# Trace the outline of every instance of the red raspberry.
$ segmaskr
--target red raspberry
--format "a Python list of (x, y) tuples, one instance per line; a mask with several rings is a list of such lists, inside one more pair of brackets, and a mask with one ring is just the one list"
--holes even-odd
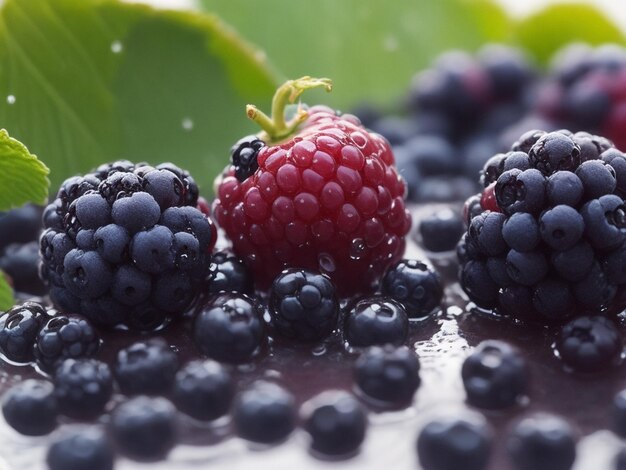
[[(285, 83), (275, 94), (271, 119), (252, 106), (248, 106), (248, 115), (266, 130), (258, 136), (265, 143), (260, 148), (254, 136), (240, 140), (232, 150), (236, 165), (229, 165), (216, 182), (215, 217), (232, 242), (234, 251), (249, 266), (259, 287), (266, 288), (283, 269), (290, 267), (316, 270), (331, 276), (342, 296), (371, 291), (387, 267), (402, 257), (405, 245), (404, 238), (411, 226), (411, 218), (404, 205), (405, 182), (397, 173), (389, 143), (380, 135), (368, 132), (355, 116), (338, 114), (328, 107), (316, 106), (305, 111), (300, 107), (291, 122), (285, 122), (283, 114), (286, 101), (293, 101), (307, 88), (323, 86), (330, 90), (330, 80), (303, 78)], [(256, 162), (250, 162), (250, 154), (257, 151)]]

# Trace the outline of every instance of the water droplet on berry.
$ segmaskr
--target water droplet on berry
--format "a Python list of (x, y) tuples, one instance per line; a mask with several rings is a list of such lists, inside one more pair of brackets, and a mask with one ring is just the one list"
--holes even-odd
[(357, 238), (352, 240), (350, 246), (349, 253), (350, 259), (357, 260), (361, 259), (366, 250), (366, 245), (363, 239)]
[(114, 54), (118, 54), (122, 52), (123, 50), (123, 44), (119, 41), (115, 40), (117, 41), (112, 42), (111, 46), (111, 50)]
[(13, 95), (8, 95), (6, 100), (9, 105), (11, 105), (15, 104), (16, 100), (16, 97)]
[(194, 127), (194, 123), (193, 120), (187, 117), (182, 120), (182, 126), (183, 130), (187, 131), (191, 131)]
[(326, 253), (322, 253), (318, 255), (318, 263), (322, 272), (326, 272), (331, 273), (335, 271), (336, 267), (335, 261), (331, 255)]

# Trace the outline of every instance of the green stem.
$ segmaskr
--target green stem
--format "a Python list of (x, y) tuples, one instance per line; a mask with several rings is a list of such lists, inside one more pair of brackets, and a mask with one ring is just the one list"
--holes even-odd
[(287, 105), (296, 101), (305, 90), (320, 87), (324, 87), (329, 93), (332, 89), (332, 83), (330, 79), (324, 78), (314, 78), (307, 76), (297, 79), (288, 81), (280, 87), (278, 89), (273, 97), (271, 117), (267, 115), (253, 105), (247, 105), (246, 110), (247, 116), (259, 125), (264, 131), (260, 137), (269, 144), (274, 144), (282, 140), (287, 138), (295, 132), (300, 124), (308, 117), (307, 111), (299, 107), (294, 118), (287, 122), (285, 119), (285, 109)]

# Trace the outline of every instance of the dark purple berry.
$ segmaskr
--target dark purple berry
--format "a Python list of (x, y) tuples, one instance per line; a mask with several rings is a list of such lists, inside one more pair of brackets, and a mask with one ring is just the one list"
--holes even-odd
[(408, 316), (402, 304), (390, 298), (379, 296), (361, 298), (350, 309), (346, 315), (344, 330), (345, 339), (354, 347), (364, 347), (376, 345), (383, 345), (389, 343), (399, 345), (405, 341), (408, 333)]
[(231, 147), (231, 162), (235, 169), (235, 176), (241, 183), (255, 172), (258, 168), (257, 156), (260, 150), (265, 146), (264, 142), (254, 135), (243, 137)]
[(2, 410), (6, 422), (19, 433), (30, 436), (39, 436), (48, 434), (56, 428), (57, 424), (58, 408), (52, 383), (42, 380), (29, 379), (15, 385), (7, 391), (3, 397)]
[(438, 273), (422, 261), (411, 259), (405, 259), (396, 263), (388, 269), (383, 278), (381, 288), (382, 294), (390, 297), (404, 306), (406, 313), (410, 318), (423, 317), (434, 311), (440, 304), (443, 294), (443, 289)]
[(213, 254), (211, 258), (211, 262), (207, 279), (210, 294), (234, 292), (249, 295), (253, 294), (253, 279), (245, 264), (237, 257), (224, 251), (220, 251)]
[(65, 415), (80, 419), (90, 419), (95, 418), (103, 412), (113, 392), (113, 377), (107, 364), (93, 359), (66, 359), (55, 370), (53, 381), (60, 412)]
[(49, 318), (48, 314), (44, 306), (40, 304), (32, 302), (28, 302), (14, 307), (5, 313), (3, 326), (0, 330), (0, 351), (10, 360), (18, 362), (29, 362), (34, 360), (33, 351), (33, 347), (40, 329)]
[(49, 470), (113, 470), (114, 466), (115, 454), (111, 444), (104, 432), (97, 428), (87, 428), (74, 432), (54, 441), (48, 450), (46, 460)]

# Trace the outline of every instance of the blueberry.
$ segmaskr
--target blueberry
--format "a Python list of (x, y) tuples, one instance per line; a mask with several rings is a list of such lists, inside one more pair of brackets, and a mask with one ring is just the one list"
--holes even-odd
[(259, 443), (268, 444), (275, 443), (286, 439), (295, 427), (296, 414), (294, 398), (290, 392), (275, 384), (267, 382), (255, 382), (252, 386), (240, 393), (236, 398), (233, 407), (233, 420), (237, 434), (247, 440)]
[(513, 249), (520, 252), (526, 252), (534, 250), (540, 242), (540, 238), (539, 225), (536, 218), (531, 214), (523, 212), (519, 212), (511, 215), (504, 223), (502, 227), (502, 235), (508, 246)]
[(61, 414), (80, 419), (94, 418), (101, 414), (113, 393), (113, 377), (107, 364), (93, 359), (66, 359), (56, 368), (53, 380), (57, 400)]
[(382, 345), (387, 343), (400, 344), (405, 341), (408, 333), (408, 318), (404, 307), (398, 301), (380, 296), (360, 298), (348, 312), (345, 320), (344, 331), (345, 336), (350, 345), (357, 347), (363, 347), (375, 345)]
[(458, 162), (455, 148), (445, 139), (441, 137), (432, 135), (428, 136), (421, 135), (412, 138), (404, 143), (404, 148), (407, 153), (407, 160), (416, 165), (421, 175), (426, 176), (442, 175), (455, 173), (458, 168)]
[(327, 391), (315, 397), (311, 401), (304, 404), (302, 408), (303, 428), (310, 435), (312, 451), (327, 456), (346, 456), (356, 453), (364, 440), (367, 426), (367, 418), (364, 410), (357, 400), (345, 392)]
[(36, 240), (25, 244), (11, 244), (7, 246), (0, 257), (0, 269), (11, 278), (12, 284), (15, 291), (36, 295), (45, 295), (48, 291), (39, 276), (39, 244)]
[(4, 323), (0, 331), (0, 351), (10, 360), (18, 362), (29, 362), (34, 359), (33, 352), (33, 347), (39, 331), (43, 325), (49, 318), (48, 314), (44, 306), (40, 304), (32, 302), (27, 302), (23, 304), (12, 308), (5, 313)]
[(406, 118), (398, 116), (381, 116), (373, 122), (371, 128), (373, 131), (382, 135), (394, 146), (402, 145), (413, 137), (418, 132), (418, 123), (409, 118)]
[(570, 288), (569, 284), (557, 278), (548, 277), (539, 282), (534, 288), (532, 301), (536, 311), (542, 315), (545, 320), (561, 320), (570, 316), (574, 307), (574, 298)]
[[(42, 208), (31, 204), (27, 204), (21, 207), (6, 212), (0, 213), (0, 250), (11, 244), (16, 243), (23, 244), (37, 239), (42, 226)], [(52, 217), (49, 213), (48, 217)]]
[(116, 380), (122, 392), (128, 395), (136, 395), (140, 394), (155, 395), (166, 393), (173, 386), (179, 363), (176, 353), (170, 349), (165, 341), (160, 338), (154, 338), (147, 341), (134, 343), (130, 346), (119, 351), (113, 369)]
[(235, 176), (241, 183), (255, 172), (258, 168), (257, 156), (259, 152), (266, 144), (255, 135), (251, 135), (242, 138), (233, 145), (231, 149), (231, 162), (235, 169)]
[(481, 342), (465, 360), (462, 367), (462, 378), (469, 403), (480, 408), (491, 409), (500, 409), (515, 405), (526, 392), (528, 387), (528, 368), (524, 359), (518, 351), (506, 343), (494, 340), (490, 340)]
[(2, 405), (2, 411), (7, 423), (19, 433), (30, 436), (39, 436), (48, 434), (54, 430), (57, 425), (58, 408), (53, 386), (49, 381), (29, 379), (15, 385), (4, 394)]
[(208, 275), (209, 291), (212, 294), (217, 294), (223, 292), (236, 292), (241, 294), (252, 295), (254, 289), (252, 276), (245, 265), (239, 258), (224, 251), (213, 253)]
[(558, 205), (548, 210), (540, 216), (539, 223), (540, 233), (543, 241), (553, 249), (558, 251), (567, 250), (573, 247), (581, 238), (585, 229), (583, 218), (576, 209), (566, 205)]
[(470, 416), (459, 418), (444, 418), (431, 421), (423, 427), (418, 437), (417, 446), (419, 461), (424, 470), (481, 470), (486, 469), (491, 449), (491, 434), (483, 420)]
[(444, 209), (433, 213), (422, 219), (419, 224), (419, 229), (423, 246), (428, 250), (434, 252), (441, 252), (454, 250), (464, 231), (463, 221), (457, 212), (448, 209)]
[(481, 261), (469, 261), (462, 266), (460, 274), (460, 283), (463, 289), (472, 301), (485, 308), (490, 308), (496, 306), (499, 287), (491, 277), (486, 263)]
[(574, 173), (570, 171), (557, 171), (548, 177), (546, 188), (546, 194), (548, 202), (553, 206), (562, 204), (575, 207), (582, 201), (584, 192), (583, 184), (580, 178)]
[(566, 281), (579, 281), (586, 277), (594, 264), (595, 258), (593, 249), (586, 241), (581, 241), (570, 249), (563, 251), (559, 251), (552, 254), (551, 263), (558, 274)]
[(581, 180), (584, 190), (584, 196), (585, 200), (597, 199), (605, 195), (612, 194), (616, 187), (616, 177), (614, 168), (601, 160), (591, 160), (582, 163), (575, 171), (576, 175)]
[(90, 323), (81, 317), (73, 316), (58, 315), (49, 319), (38, 333), (36, 342), (33, 349), (34, 356), (40, 368), (47, 372), (52, 372), (61, 361), (70, 358), (74, 359), (93, 356), (98, 352), (100, 345), (100, 340), (96, 332)]
[(245, 295), (237, 294), (219, 294), (208, 301), (199, 311), (195, 319), (193, 329), (193, 340), (200, 351), (207, 356), (220, 361), (232, 363), (248, 361), (263, 344), (265, 335), (262, 320), (262, 314), (260, 308), (255, 301)]
[(506, 215), (510, 215), (517, 212), (521, 212), (538, 213), (543, 207), (546, 197), (546, 179), (541, 172), (533, 168), (528, 170), (523, 171), (515, 169), (504, 172), (497, 180), (495, 188), (495, 194), (498, 205)]
[(176, 374), (172, 397), (174, 403), (180, 411), (198, 420), (205, 421), (217, 419), (228, 412), (234, 393), (235, 385), (230, 372), (219, 363), (211, 360), (201, 361), (197, 360), (189, 363)]
[(580, 148), (570, 137), (559, 132), (551, 132), (540, 137), (528, 152), (533, 167), (541, 171), (545, 176), (549, 176), (557, 171), (563, 170), (574, 171), (580, 164)]
[(623, 200), (619, 196), (611, 195), (606, 195), (596, 199), (591, 200), (582, 207), (580, 212), (583, 218), (585, 225), (585, 235), (593, 247), (598, 250), (611, 250), (621, 245), (626, 238), (626, 207)]
[(49, 470), (113, 470), (115, 457), (113, 448), (107, 437), (100, 429), (94, 428), (87, 428), (74, 432), (54, 441), (48, 450), (46, 460)]
[(560, 418), (548, 415), (534, 415), (519, 422), (513, 430), (508, 441), (507, 448), (516, 470), (570, 470), (575, 460), (576, 454), (576, 445), (574, 436), (569, 424)]
[(177, 435), (177, 418), (174, 406), (166, 398), (139, 396), (120, 404), (112, 413), (111, 418), (112, 436), (120, 452), (132, 459), (140, 461), (154, 461), (164, 458), (175, 444)]
[(505, 254), (507, 249), (507, 245), (503, 236), (503, 226), (506, 219), (505, 215), (501, 213), (485, 211), (478, 216), (473, 218), (468, 229), (469, 236), (476, 241), (481, 252), (488, 256), (499, 256)]
[(561, 359), (566, 365), (579, 372), (592, 373), (604, 370), (615, 364), (619, 359), (623, 349), (623, 340), (614, 323), (605, 316), (584, 316), (574, 319), (562, 327), (556, 342), (556, 349)]
[(269, 309), (274, 327), (282, 335), (288, 338), (304, 341), (318, 341), (329, 335), (336, 327), (339, 310), (339, 303), (335, 291), (335, 286), (327, 276), (312, 271), (294, 268), (286, 270), (277, 276), (270, 291), (269, 304)]
[(520, 284), (530, 286), (534, 285), (543, 279), (548, 272), (549, 266), (544, 254), (540, 251), (522, 252), (514, 250), (510, 250), (506, 258), (507, 268), (507, 272), (511, 279)]
[(382, 347), (375, 346), (367, 349), (358, 359), (355, 364), (355, 379), (361, 393), (377, 402), (393, 405), (405, 405), (411, 402), (416, 391), (420, 384), (420, 379), (419, 375), (420, 365), (417, 354), (406, 346), (396, 347), (388, 345)]
[(158, 222), (161, 215), (161, 211), (159, 205), (149, 193), (137, 192), (129, 196), (118, 199), (112, 204), (112, 217), (114, 222), (124, 228), (131, 234), (153, 227)]
[(443, 288), (438, 274), (426, 264), (418, 260), (412, 259), (404, 259), (391, 266), (386, 272), (383, 278), (381, 288), (382, 293), (403, 304), (409, 317), (413, 318), (426, 316), (439, 306), (443, 295)]
[(623, 390), (615, 395), (613, 402), (612, 413), (611, 413), (613, 424), (612, 429), (618, 436), (622, 437), (626, 437), (626, 390)]

